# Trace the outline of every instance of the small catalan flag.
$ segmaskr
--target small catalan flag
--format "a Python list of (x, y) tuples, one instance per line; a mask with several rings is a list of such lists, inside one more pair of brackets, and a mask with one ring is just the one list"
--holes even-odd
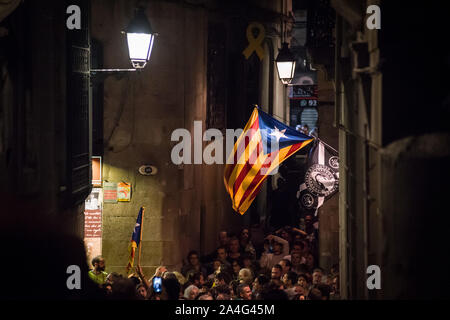
[(143, 211), (143, 207), (141, 207), (139, 212), (135, 226), (131, 237), (131, 241), (128, 249), (130, 254), (128, 264), (126, 269), (128, 273), (132, 267), (133, 267), (136, 249), (139, 247), (141, 238), (142, 222)]

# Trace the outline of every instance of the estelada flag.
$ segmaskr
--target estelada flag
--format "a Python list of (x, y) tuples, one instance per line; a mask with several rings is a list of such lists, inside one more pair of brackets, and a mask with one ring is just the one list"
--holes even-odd
[(314, 138), (306, 135), (292, 128), (287, 126), (264, 112), (256, 106), (242, 133), (236, 142), (233, 150), (228, 158), (224, 173), (224, 181), (225, 187), (231, 198), (233, 209), (241, 215), (245, 213), (255, 198), (267, 176), (276, 173), (276, 170), (281, 163), (296, 152), (310, 143)]
[(303, 181), (300, 185), (297, 195), (300, 207), (303, 209), (304, 213), (313, 213), (317, 215), (318, 210), (324, 202), (333, 196), (338, 191), (339, 185), (339, 157), (338, 152), (318, 139), (314, 144), (309, 153), (307, 164), (307, 170)]
[(126, 269), (128, 273), (133, 266), (134, 264), (135, 253), (140, 244), (142, 225), (142, 221), (143, 207), (141, 207), (139, 212), (135, 226), (131, 237), (131, 241), (128, 248), (129, 252), (129, 259), (128, 264)]

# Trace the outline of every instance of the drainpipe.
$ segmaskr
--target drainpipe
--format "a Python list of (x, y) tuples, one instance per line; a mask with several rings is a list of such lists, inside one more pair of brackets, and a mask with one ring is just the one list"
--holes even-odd
[(340, 61), (341, 53), (343, 24), (342, 19), (337, 13), (336, 16), (336, 34), (335, 57), (335, 113), (334, 126), (339, 128), (339, 146), (340, 160), (341, 164), (339, 170), (340, 177), (339, 194), (339, 265), (340, 295), (342, 299), (348, 299), (348, 265), (347, 222), (347, 213), (348, 209), (347, 202), (347, 180), (346, 161), (347, 145), (346, 132), (342, 130), (341, 121), (341, 111), (344, 105), (344, 88), (342, 83), (341, 74)]

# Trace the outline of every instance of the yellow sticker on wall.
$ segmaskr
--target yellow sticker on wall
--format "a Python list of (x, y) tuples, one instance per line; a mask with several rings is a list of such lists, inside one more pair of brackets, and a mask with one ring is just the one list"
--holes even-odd
[(117, 199), (118, 201), (129, 202), (131, 198), (131, 183), (121, 182), (120, 181), (117, 185)]

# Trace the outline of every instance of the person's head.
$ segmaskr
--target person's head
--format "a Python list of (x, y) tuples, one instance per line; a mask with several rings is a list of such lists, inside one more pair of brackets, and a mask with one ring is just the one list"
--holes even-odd
[(336, 294), (337, 293), (339, 293), (339, 276), (335, 276), (332, 278), (331, 285), (331, 291)]
[(309, 126), (306, 124), (304, 124), (302, 129), (304, 134), (309, 134)]
[(197, 296), (199, 292), (199, 291), (198, 287), (194, 285), (191, 285), (187, 287), (184, 292), (184, 298), (188, 300), (194, 300)]
[(291, 254), (293, 253), (297, 253), (302, 254), (304, 249), (304, 245), (303, 242), (299, 241), (295, 241), (292, 245), (291, 250)]
[(238, 260), (236, 259), (234, 260), (232, 260), (231, 267), (232, 265), (233, 273), (236, 275), (238, 275), (241, 268), (241, 266)]
[(282, 280), (286, 288), (290, 288), (294, 286), (293, 285), (297, 283), (298, 279), (296, 278), (298, 277), (296, 273), (292, 271), (290, 271), (283, 275)]
[(282, 267), (278, 264), (277, 264), (273, 266), (271, 270), (271, 279), (281, 280), (282, 271)]
[(199, 265), (199, 255), (197, 251), (192, 250), (192, 251), (189, 252), (187, 257), (189, 265), (195, 266)]
[(283, 246), (284, 245), (279, 242), (275, 241), (273, 244), (273, 253), (276, 255), (278, 255), (282, 253)]
[(97, 256), (93, 258), (91, 262), (93, 267), (95, 271), (104, 271), (105, 269), (105, 261), (103, 257), (101, 256)]
[(221, 272), (230, 273), (228, 274), (233, 274), (233, 272), (231, 264), (228, 263), (228, 261), (225, 263), (223, 263), (221, 264), (217, 273)]
[(286, 228), (284, 228), (281, 232), (280, 236), (287, 241), (291, 241), (291, 235), (288, 229)]
[(227, 254), (226, 247), (222, 246), (221, 246), (216, 249), (217, 259), (221, 261), (221, 262), (225, 262), (228, 255)]
[(211, 291), (216, 300), (230, 300), (231, 298), (231, 291), (229, 285), (216, 285)]
[(252, 263), (253, 265), (251, 257), (247, 254), (243, 254), (245, 255), (241, 256), (242, 263), (244, 268), (252, 268)]
[(306, 263), (305, 263), (308, 267), (309, 268), (313, 268), (314, 266), (314, 257), (311, 253), (307, 253), (305, 257)]
[(262, 293), (262, 299), (265, 300), (287, 300), (289, 299), (287, 293), (283, 290), (283, 286), (280, 280), (271, 280), (265, 287)]
[(133, 275), (129, 276), (128, 279), (129, 279), (133, 282), (135, 286), (138, 286), (141, 282), (138, 277), (137, 277)]
[(213, 261), (213, 268), (214, 272), (218, 271), (222, 263), (221, 262), (221, 261), (216, 259), (216, 260)]
[(216, 300), (231, 300), (231, 298), (230, 294), (222, 293), (218, 293), (216, 297)]
[(244, 268), (239, 271), (239, 273), (238, 278), (241, 284), (244, 284), (251, 285), (253, 281), (253, 274), (251, 270), (247, 268)]
[(216, 277), (216, 281), (217, 285), (228, 285), (231, 281), (232, 279), (230, 275), (226, 272), (219, 272)]
[(302, 257), (300, 253), (295, 252), (291, 254), (291, 262), (292, 266), (297, 267), (302, 263)]
[(312, 225), (312, 219), (313, 219), (312, 215), (309, 215), (309, 214), (305, 216), (305, 225), (308, 226)]
[(232, 237), (229, 241), (229, 249), (230, 253), (239, 253), (240, 249), (240, 246), (239, 241), (237, 237)]
[(208, 292), (204, 292), (200, 294), (199, 294), (196, 299), (197, 300), (214, 300), (213, 296)]
[(322, 282), (322, 278), (323, 274), (322, 270), (318, 268), (315, 268), (312, 275), (313, 279), (313, 285), (316, 285), (321, 283)]
[(197, 272), (192, 275), (191, 280), (192, 284), (200, 288), (204, 283), (205, 283), (203, 274), (201, 272)]
[(244, 228), (244, 230), (243, 228), (240, 234), (240, 242), (243, 243), (247, 243), (250, 239), (250, 232), (248, 228)]
[(136, 288), (137, 293), (138, 297), (142, 299), (146, 299), (147, 297), (147, 291), (144, 285), (141, 283), (142, 284), (138, 284)]
[(201, 286), (201, 288), (199, 288), (199, 292), (202, 293), (206, 292), (210, 292), (210, 288), (212, 287), (213, 283), (213, 279), (208, 279), (208, 281), (206, 281), (204, 285)]
[(255, 279), (253, 283), (253, 291), (256, 292), (260, 292), (266, 284), (268, 284), (270, 280), (269, 279), (266, 275), (262, 274), (259, 274)]
[(228, 235), (226, 231), (220, 231), (219, 234), (219, 242), (221, 246), (226, 246), (228, 243), (228, 239), (229, 241)]
[(308, 277), (304, 274), (299, 274), (298, 277), (297, 284), (306, 289), (308, 286)]
[(133, 281), (129, 279), (125, 278), (121, 278), (113, 283), (111, 286), (112, 286), (112, 291), (111, 298), (114, 300), (134, 300), (138, 298), (136, 291), (136, 286), (135, 286)]
[(333, 264), (330, 270), (330, 273), (333, 275), (338, 275), (339, 273), (339, 264)]
[(240, 284), (237, 288), (237, 296), (242, 299), (245, 300), (251, 300), (252, 298), (252, 292), (248, 284)]
[(179, 298), (180, 293), (181, 289), (181, 285), (177, 278), (171, 278), (164, 278), (162, 281), (163, 289), (165, 292), (167, 296), (167, 300), (178, 300)]
[(287, 259), (283, 259), (281, 260), (280, 260), (279, 264), (282, 268), (282, 275), (283, 275), (290, 271), (292, 266), (291, 261), (290, 261)]
[(307, 292), (306, 288), (303, 287), (297, 283), (294, 286), (294, 291), (296, 295), (303, 295), (305, 296)]
[(271, 279), (268, 284), (267, 284), (265, 289), (270, 290), (284, 290), (284, 286), (282, 281), (279, 279)]

